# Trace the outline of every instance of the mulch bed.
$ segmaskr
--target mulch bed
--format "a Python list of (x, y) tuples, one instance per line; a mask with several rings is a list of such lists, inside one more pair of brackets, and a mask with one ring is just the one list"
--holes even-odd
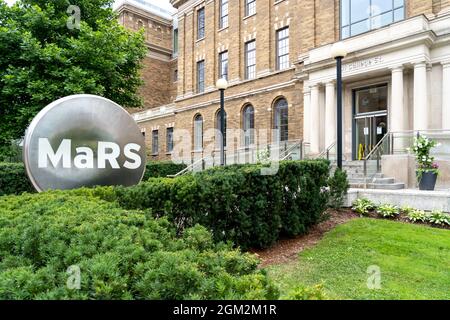
[(350, 210), (344, 209), (337, 211), (333, 210), (329, 210), (325, 213), (329, 215), (329, 219), (311, 228), (308, 234), (289, 239), (282, 239), (270, 248), (263, 250), (252, 250), (251, 252), (257, 255), (261, 261), (260, 267), (262, 268), (271, 265), (286, 263), (297, 259), (298, 253), (317, 244), (321, 240), (325, 233), (333, 229), (338, 225), (345, 223), (353, 219), (359, 218), (359, 216)]
[[(340, 210), (329, 210), (325, 213), (330, 217), (327, 220), (311, 228), (308, 234), (289, 239), (282, 239), (270, 248), (262, 250), (252, 250), (249, 252), (256, 254), (261, 261), (260, 268), (263, 268), (272, 265), (277, 265), (294, 261), (296, 261), (299, 253), (314, 246), (323, 238), (324, 234), (333, 229), (337, 226), (345, 223), (351, 220), (360, 218), (360, 215), (356, 214), (350, 209), (342, 209)], [(391, 220), (409, 224), (413, 223), (403, 214), (394, 219), (388, 219)], [(438, 226), (427, 223), (420, 223), (418, 222), (413, 224), (443, 229), (450, 229), (450, 226)], [(388, 220), (378, 216), (375, 212), (371, 212), (367, 217), (369, 218)]]

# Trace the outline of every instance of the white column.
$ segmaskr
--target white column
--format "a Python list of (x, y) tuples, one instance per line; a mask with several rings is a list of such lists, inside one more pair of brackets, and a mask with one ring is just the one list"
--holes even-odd
[(319, 151), (320, 145), (320, 122), (319, 124), (320, 116), (320, 112), (319, 89), (318, 85), (311, 86), (311, 105), (310, 103), (311, 110), (310, 135), (311, 133), (310, 140), (310, 148), (311, 154), (319, 154), (320, 150)]
[(390, 131), (393, 132), (405, 131), (404, 103), (404, 92), (403, 67), (401, 66), (392, 69), (392, 100), (390, 116), (391, 116), (390, 123)]
[(337, 128), (336, 125), (336, 114), (337, 108), (335, 92), (335, 86), (334, 82), (329, 82), (326, 84), (325, 103), (325, 148), (327, 148), (336, 141)]
[(303, 120), (303, 141), (307, 143), (310, 143), (310, 139), (311, 135), (310, 131), (311, 129), (310, 122), (311, 124), (311, 107), (310, 103), (311, 95), (309, 88), (304, 90), (304, 94), (303, 107), (304, 105)]
[(443, 67), (442, 92), (443, 96), (442, 103), (442, 129), (450, 129), (450, 61), (443, 63)]
[(427, 66), (425, 62), (421, 62), (414, 65), (414, 130), (428, 130), (428, 114), (429, 110), (428, 105), (428, 93), (427, 70)]

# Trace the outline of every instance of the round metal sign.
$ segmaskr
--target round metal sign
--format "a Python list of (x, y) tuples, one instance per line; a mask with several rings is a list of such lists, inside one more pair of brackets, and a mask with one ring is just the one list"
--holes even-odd
[(24, 160), (27, 173), (36, 190), (40, 192), (45, 190), (58, 189), (64, 190), (84, 187), (117, 185), (130, 186), (137, 184), (141, 181), (145, 170), (146, 160), (145, 139), (133, 118), (119, 105), (103, 97), (83, 94), (65, 97), (54, 102), (43, 109), (33, 120), (27, 130), (24, 141)]

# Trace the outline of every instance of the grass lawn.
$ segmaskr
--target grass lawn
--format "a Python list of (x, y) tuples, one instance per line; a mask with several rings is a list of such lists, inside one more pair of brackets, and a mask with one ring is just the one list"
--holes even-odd
[[(340, 226), (328, 233), (318, 245), (301, 253), (298, 261), (283, 265), (268, 267), (269, 274), (279, 286), (282, 294), (286, 294), (292, 289), (300, 284), (309, 285), (323, 284), (325, 291), (330, 298), (337, 299), (450, 299), (450, 231), (384, 220), (364, 219), (357, 219)], [(368, 275), (367, 268), (373, 265), (379, 266), (381, 270), (381, 290), (370, 290), (367, 286)]]

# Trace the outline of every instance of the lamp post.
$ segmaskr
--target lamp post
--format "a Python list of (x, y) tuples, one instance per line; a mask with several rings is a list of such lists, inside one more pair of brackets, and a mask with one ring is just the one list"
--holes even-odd
[(332, 58), (336, 59), (337, 69), (337, 165), (339, 169), (342, 169), (343, 155), (343, 139), (342, 135), (343, 127), (342, 104), (342, 60), (347, 54), (344, 44), (341, 42), (336, 42), (332, 47), (331, 52)]
[(221, 166), (225, 166), (225, 143), (226, 145), (225, 138), (226, 140), (225, 131), (225, 116), (224, 101), (225, 91), (228, 87), (228, 83), (226, 79), (222, 78), (218, 80), (217, 79), (216, 86), (220, 92), (220, 122), (221, 120), (220, 127), (221, 134), (220, 149), (220, 162)]

